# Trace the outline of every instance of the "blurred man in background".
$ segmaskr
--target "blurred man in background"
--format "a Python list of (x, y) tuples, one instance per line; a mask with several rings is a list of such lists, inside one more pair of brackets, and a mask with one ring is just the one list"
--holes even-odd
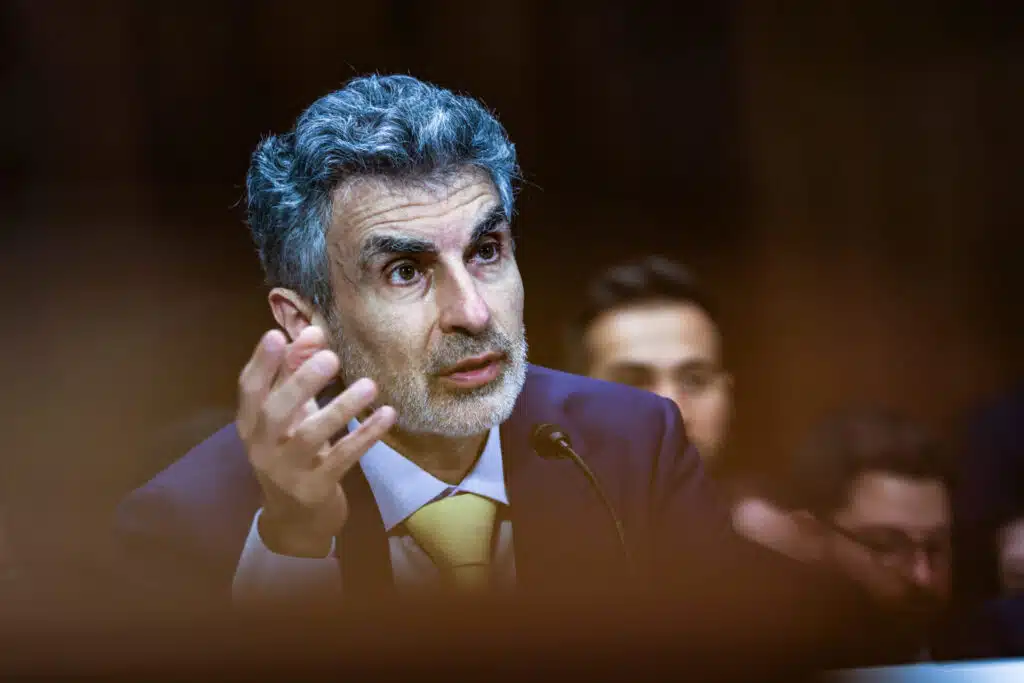
[(683, 265), (655, 254), (610, 267), (598, 275), (587, 288), (581, 314), (570, 327), (566, 345), (567, 361), (575, 371), (597, 378), (638, 387), (672, 400), (680, 410), (689, 437), (701, 455), (705, 469), (712, 473), (731, 500), (732, 523), (744, 537), (771, 548), (796, 546), (792, 543), (775, 541), (797, 533), (789, 516), (763, 495), (763, 482), (755, 482), (750, 472), (742, 472), (723, 454), (731, 422), (734, 378), (723, 364), (723, 336), (714, 304), (693, 273)]
[(888, 617), (884, 632), (876, 634), (895, 661), (913, 661), (930, 658), (930, 648), (951, 594), (951, 524), (949, 460), (946, 452), (924, 428), (903, 415), (880, 409), (853, 409), (840, 412), (819, 425), (793, 459), (793, 506), (802, 512), (793, 514), (794, 528), (801, 530), (784, 538), (783, 552), (819, 560), (858, 582), (876, 606)]
[(570, 363), (582, 374), (651, 391), (673, 401), (681, 412), (688, 436), (702, 457), (706, 468), (714, 469), (728, 431), (732, 406), (732, 376), (723, 366), (722, 337), (712, 305), (692, 273), (680, 264), (658, 256), (648, 257), (606, 269), (587, 289), (583, 313), (571, 328), (568, 349)]

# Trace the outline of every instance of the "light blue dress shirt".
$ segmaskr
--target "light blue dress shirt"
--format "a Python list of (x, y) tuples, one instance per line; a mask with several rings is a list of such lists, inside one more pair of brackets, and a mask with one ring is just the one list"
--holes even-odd
[[(439, 480), (382, 442), (375, 443), (360, 460), (359, 464), (369, 484), (388, 536), (391, 562), (399, 590), (421, 590), (436, 584), (439, 579), (438, 569), (411, 536), (406, 533), (401, 523), (423, 506), (441, 498), (461, 492), (475, 493), (507, 507), (508, 501), (505, 485), (499, 428), (494, 426), (490, 432), (483, 451), (474, 466), (458, 485), (453, 486)], [(336, 596), (342, 589), (341, 575), (333, 546), (329, 556), (324, 558), (301, 558), (279, 555), (266, 548), (258, 534), (259, 511), (254, 518), (233, 581), (233, 599), (239, 603), (257, 603), (267, 599), (274, 600), (297, 594), (323, 594), (326, 598)], [(495, 587), (511, 588), (515, 583), (515, 573), (511, 524), (506, 515), (499, 525), (495, 556), (492, 560)], [(350, 430), (359, 426), (354, 420), (349, 426)]]

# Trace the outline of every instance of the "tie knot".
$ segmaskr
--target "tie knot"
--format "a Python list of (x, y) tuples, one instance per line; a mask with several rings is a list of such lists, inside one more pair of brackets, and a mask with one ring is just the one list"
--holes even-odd
[(405, 521), (405, 526), (416, 542), (427, 554), (445, 577), (460, 587), (479, 588), (486, 586), (490, 572), (492, 538), (497, 508), (492, 500), (470, 493), (459, 493), (439, 500), (424, 506)]

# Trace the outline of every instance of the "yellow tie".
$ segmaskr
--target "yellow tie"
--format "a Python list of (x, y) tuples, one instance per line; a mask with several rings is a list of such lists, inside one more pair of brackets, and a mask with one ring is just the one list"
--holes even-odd
[(460, 493), (426, 505), (405, 520), (405, 526), (414, 539), (434, 562), (445, 580), (459, 590), (478, 591), (487, 588), (490, 576), (491, 543), (496, 513), (496, 504), (489, 499), (470, 493)]

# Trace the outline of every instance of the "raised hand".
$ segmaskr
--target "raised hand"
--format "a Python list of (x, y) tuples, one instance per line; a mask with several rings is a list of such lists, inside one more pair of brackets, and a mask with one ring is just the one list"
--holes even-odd
[(358, 428), (331, 445), (330, 440), (372, 404), (378, 392), (374, 382), (365, 378), (354, 382), (322, 409), (317, 406), (315, 398), (339, 372), (338, 356), (326, 348), (323, 332), (311, 325), (291, 345), (278, 329), (265, 334), (239, 377), (240, 392), (237, 425), (265, 499), (258, 527), (263, 543), (275, 553), (305, 557), (326, 557), (333, 539), (347, 519), (348, 507), (340, 481), (358, 459), (392, 427), (397, 415), (390, 406), (378, 407)]

